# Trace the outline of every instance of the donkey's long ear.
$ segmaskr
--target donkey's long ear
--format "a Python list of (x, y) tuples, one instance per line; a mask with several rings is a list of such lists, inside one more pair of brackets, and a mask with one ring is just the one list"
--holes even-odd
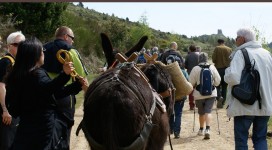
[(115, 59), (113, 53), (113, 49), (110, 39), (109, 41), (109, 37), (104, 33), (102, 33), (100, 34), (102, 42), (102, 47), (108, 64), (108, 68), (109, 67), (114, 63)]
[(148, 38), (147, 36), (143, 36), (135, 46), (130, 49), (130, 50), (125, 53), (126, 56), (128, 57), (133, 53), (137, 51), (138, 52), (142, 49), (144, 45)]

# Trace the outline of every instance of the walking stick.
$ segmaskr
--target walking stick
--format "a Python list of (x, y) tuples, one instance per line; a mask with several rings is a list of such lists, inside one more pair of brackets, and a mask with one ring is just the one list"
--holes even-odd
[[(218, 108), (216, 107), (216, 112), (217, 118), (218, 130), (220, 136), (220, 134), (219, 121), (218, 116)], [(217, 100), (216, 104), (217, 106), (218, 101)]]
[(193, 127), (193, 131), (194, 133), (195, 123), (195, 105), (194, 108), (194, 114)]

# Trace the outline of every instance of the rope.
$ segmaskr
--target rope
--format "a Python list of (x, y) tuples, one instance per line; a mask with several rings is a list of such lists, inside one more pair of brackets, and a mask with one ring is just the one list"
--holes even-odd
[[(61, 49), (57, 52), (56, 56), (58, 60), (61, 64), (64, 64), (66, 62), (70, 62), (72, 61), (72, 57), (70, 53), (66, 50)], [(78, 74), (75, 70), (73, 70), (70, 75), (72, 78), (74, 82), (75, 80), (75, 78), (80, 76)], [(65, 57), (64, 59), (61, 54), (64, 53)]]

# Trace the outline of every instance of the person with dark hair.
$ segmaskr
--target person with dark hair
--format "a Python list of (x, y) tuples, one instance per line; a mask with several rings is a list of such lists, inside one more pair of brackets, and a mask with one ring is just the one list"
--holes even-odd
[[(86, 84), (88, 84), (86, 76), (88, 75), (88, 73), (79, 54), (79, 52), (75, 49), (74, 49), (72, 45), (74, 42), (75, 37), (73, 32), (70, 28), (65, 26), (61, 26), (56, 30), (55, 35), (55, 40), (51, 42), (45, 44), (44, 47), (46, 49), (45, 53), (45, 57), (44, 64), (42, 67), (43, 68), (47, 71), (51, 79), (52, 78), (53, 79), (62, 72), (62, 65), (57, 59), (56, 55), (59, 50), (65, 50), (71, 55), (74, 67), (79, 76), (84, 77)], [(56, 99), (57, 105), (57, 109), (59, 113), (58, 119), (61, 122), (66, 125), (60, 128), (59, 131), (65, 131), (65, 132), (59, 134), (59, 139), (62, 139), (60, 144), (58, 145), (58, 149), (69, 149), (70, 141), (70, 136), (72, 127), (74, 124), (74, 118), (76, 99), (75, 94), (72, 94), (60, 99)], [(69, 82), (70, 83), (72, 82), (72, 78)], [(85, 88), (84, 91), (86, 90)]]
[[(200, 78), (202, 67), (199, 66), (204, 65), (205, 65), (209, 66), (209, 70), (210, 69), (213, 86), (215, 86), (219, 85), (221, 79), (219, 74), (214, 65), (210, 64), (208, 64), (208, 54), (204, 52), (201, 52), (199, 56), (199, 65), (195, 66), (191, 71), (189, 76), (189, 80), (190, 82), (194, 87), (193, 95), (195, 100), (196, 107), (198, 108), (199, 120), (200, 128), (198, 132), (199, 137), (204, 135), (204, 139), (210, 139), (210, 125), (212, 116), (211, 115), (212, 108), (216, 97), (217, 95), (217, 91), (215, 87), (212, 91), (210, 95), (202, 95), (197, 89), (197, 85), (200, 85)], [(204, 129), (204, 125), (206, 125), (205, 131)]]
[[(271, 88), (272, 82), (271, 78), (272, 74), (272, 57), (270, 52), (262, 47), (262, 44), (256, 41), (256, 35), (253, 29), (247, 28), (242, 28), (237, 31), (236, 46), (238, 47), (234, 50), (230, 56), (231, 61), (230, 66), (226, 69), (224, 78), (228, 85), (227, 94), (227, 101), (228, 105), (227, 110), (227, 115), (229, 118), (234, 117), (234, 130), (235, 150), (245, 150), (249, 149), (248, 146), (249, 131), (252, 126), (252, 135), (251, 137), (254, 149), (257, 150), (267, 150), (268, 146), (266, 137), (267, 131), (267, 126), (269, 119), (272, 114), (272, 92)], [(261, 103), (259, 104), (257, 99), (253, 105), (243, 104), (233, 96), (231, 92), (233, 87), (241, 82), (242, 71), (245, 67), (245, 60), (241, 49), (245, 49), (247, 52), (251, 63), (254, 68), (259, 72), (260, 78), (260, 83), (259, 92), (261, 99)]]
[[(186, 68), (189, 75), (190, 75), (192, 68), (196, 66), (197, 64), (198, 66), (199, 60), (199, 51), (198, 53), (197, 49), (195, 45), (190, 45), (189, 48), (189, 52), (187, 56), (185, 58), (185, 68)], [(189, 102), (190, 110), (193, 110), (195, 106), (193, 94), (193, 90), (192, 93), (189, 94)]]
[(8, 150), (11, 146), (13, 142), (17, 127), (19, 123), (19, 118), (15, 118), (11, 116), (8, 109), (7, 108), (5, 99), (6, 89), (4, 81), (5, 76), (11, 71), (14, 63), (17, 52), (17, 47), (20, 42), (25, 40), (25, 36), (20, 32), (22, 31), (18, 31), (10, 34), (7, 38), (7, 42), (8, 52), (4, 57), (0, 59), (0, 101), (1, 105), (0, 110), (1, 114), (0, 119), (0, 149), (3, 150)]
[(225, 45), (223, 39), (218, 39), (218, 43), (219, 45), (215, 47), (214, 51), (212, 55), (212, 60), (219, 73), (222, 80), (221, 81), (220, 85), (216, 87), (217, 89), (217, 108), (223, 108), (224, 104), (225, 104), (226, 96), (227, 83), (224, 81), (225, 69), (230, 66), (230, 61), (229, 57), (232, 51), (232, 49)]
[(160, 48), (159, 51), (157, 61), (161, 61), (162, 54), (164, 53), (164, 49), (162, 48)]
[(25, 150), (34, 149), (38, 150), (45, 149), (52, 149), (52, 143), (53, 131), (55, 126), (56, 110), (56, 103), (55, 99), (61, 98), (71, 94), (71, 93), (75, 94), (79, 92), (84, 84), (83, 78), (81, 78), (69, 85), (65, 86), (65, 84), (69, 81), (71, 73), (74, 69), (72, 62), (66, 62), (63, 66), (63, 70), (55, 79), (51, 80), (46, 71), (40, 67), (44, 64), (44, 56), (42, 44), (37, 38), (31, 38), (23, 42), (19, 43), (15, 63), (13, 69), (6, 79), (6, 99), (9, 103), (10, 113), (15, 117), (20, 117), (20, 123), (17, 130), (12, 148), (14, 150)]
[[(176, 139), (180, 138), (181, 124), (181, 120), (184, 103), (187, 98), (187, 96), (185, 96), (179, 99), (176, 99), (174, 106), (174, 114), (171, 114), (170, 119), (170, 129), (171, 135), (173, 132)], [(188, 79), (188, 75), (184, 68), (184, 61), (181, 55), (177, 50), (178, 46), (176, 42), (172, 42), (170, 45), (170, 50), (168, 50), (162, 54), (161, 58), (161, 62), (165, 64), (168, 64), (173, 63), (176, 61), (177, 61), (182, 72), (186, 79)]]

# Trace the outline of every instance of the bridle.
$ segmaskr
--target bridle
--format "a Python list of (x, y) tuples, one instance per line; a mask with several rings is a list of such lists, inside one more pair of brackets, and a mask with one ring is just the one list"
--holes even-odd
[(168, 77), (165, 72), (159, 65), (156, 60), (158, 58), (158, 54), (156, 53), (155, 53), (151, 56), (147, 55), (149, 54), (144, 53), (144, 57), (147, 61), (147, 64), (150, 64), (155, 66), (155, 68), (157, 68), (160, 72), (163, 77), (167, 79), (168, 87), (169, 87), (168, 89), (164, 91), (159, 93), (163, 99), (171, 96), (171, 100), (175, 101), (175, 92), (176, 88), (172, 85), (170, 83), (172, 82)]
[(172, 82), (166, 74), (164, 70), (158, 65), (160, 64), (155, 64), (156, 68), (158, 68), (160, 71), (164, 79), (165, 78), (167, 80), (168, 86), (169, 88), (163, 92), (158, 93), (162, 96), (163, 99), (171, 96), (171, 100), (174, 100), (175, 102), (175, 94), (176, 88), (171, 84), (170, 83)]
[[(124, 86), (140, 101), (142, 105), (145, 109), (146, 115), (146, 121), (140, 134), (133, 143), (126, 147), (121, 147), (117, 149), (119, 150), (129, 150), (142, 149), (145, 145), (146, 141), (147, 141), (152, 129), (154, 125), (152, 122), (152, 118), (157, 104), (158, 107), (160, 111), (165, 112), (166, 112), (166, 108), (159, 95), (154, 90), (148, 82), (148, 80), (140, 69), (136, 67), (136, 65), (132, 62), (126, 62), (119, 65), (115, 71), (114, 69), (114, 76), (102, 82), (97, 86), (95, 88), (93, 91), (94, 93), (97, 88), (98, 87), (108, 82), (118, 82), (122, 84)], [(144, 99), (143, 95), (139, 100), (139, 95), (135, 94), (134, 89), (128, 86), (122, 81), (120, 79), (118, 76), (120, 75), (120, 70), (124, 68), (125, 69), (128, 69), (133, 70), (137, 73), (138, 73), (141, 78), (144, 79), (149, 86), (152, 92), (153, 98), (152, 106), (151, 107), (149, 111), (146, 110), (146, 108), (140, 99)], [(94, 140), (89, 132), (88, 132), (85, 121), (85, 120), (84, 116), (83, 118), (77, 129), (76, 134), (77, 136), (79, 132), (82, 129), (85, 134), (86, 138), (90, 144), (94, 149), (105, 150), (106, 150), (105, 146), (101, 144)]]
[(171, 100), (174, 101), (175, 101), (175, 94), (176, 88), (171, 84), (170, 83), (172, 82), (166, 74), (164, 70), (161, 68), (159, 64), (154, 61), (150, 61), (146, 64), (154, 65), (153, 66), (158, 69), (163, 78), (165, 78), (167, 81), (168, 90), (167, 88), (165, 91), (161, 92), (159, 92), (159, 94), (163, 100), (164, 99), (170, 97), (171, 97)]

